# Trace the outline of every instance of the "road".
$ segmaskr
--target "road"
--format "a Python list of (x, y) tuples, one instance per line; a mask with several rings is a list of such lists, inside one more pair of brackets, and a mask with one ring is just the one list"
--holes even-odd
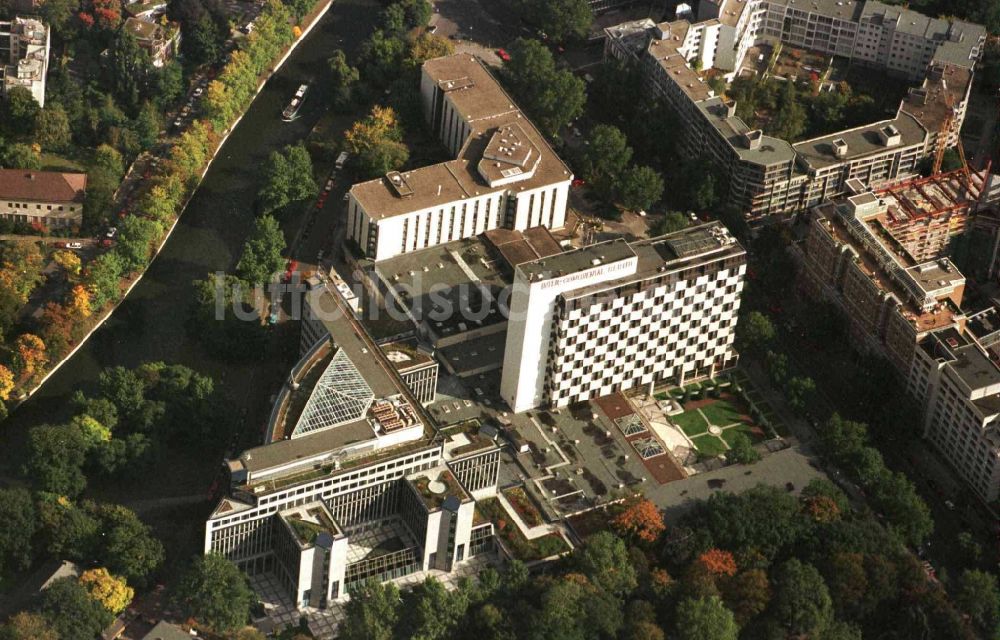
[[(23, 460), (25, 434), (30, 426), (68, 419), (68, 397), (76, 388), (93, 389), (100, 370), (114, 365), (133, 366), (145, 361), (162, 360), (186, 365), (213, 377), (236, 413), (244, 417), (242, 425), (244, 434), (256, 433), (270, 408), (270, 396), (278, 387), (296, 353), (297, 336), (277, 336), (269, 352), (256, 361), (235, 365), (213, 359), (185, 329), (187, 309), (193, 300), (192, 281), (219, 270), (230, 270), (238, 259), (241, 248), (254, 216), (254, 202), (260, 168), (270, 153), (302, 139), (315, 125), (329, 102), (329, 73), (325, 62), (335, 48), (342, 48), (352, 57), (376, 21), (378, 3), (373, 0), (336, 0), (328, 13), (265, 86), (222, 149), (186, 209), (173, 234), (140, 283), (107, 322), (49, 381), (4, 424), (0, 476), (16, 475)], [(123, 486), (95, 486), (98, 497), (129, 502), (190, 495), (207, 490), (218, 468), (220, 452), (209, 447), (199, 450), (163, 453), (148, 472), (155, 481)], [(296, 122), (282, 123), (279, 114), (302, 81), (312, 81), (313, 91)], [(283, 221), (291, 239), (298, 220)]]

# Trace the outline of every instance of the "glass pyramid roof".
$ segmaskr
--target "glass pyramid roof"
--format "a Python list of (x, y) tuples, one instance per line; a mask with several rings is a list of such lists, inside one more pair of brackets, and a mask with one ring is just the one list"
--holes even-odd
[(336, 353), (316, 384), (291, 435), (292, 438), (360, 419), (365, 415), (374, 398), (373, 392), (345, 351), (341, 349)]

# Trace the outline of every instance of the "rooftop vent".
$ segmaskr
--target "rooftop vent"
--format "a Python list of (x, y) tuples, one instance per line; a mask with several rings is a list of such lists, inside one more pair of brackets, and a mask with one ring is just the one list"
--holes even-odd
[(412, 196), (414, 192), (406, 180), (404, 175), (397, 171), (393, 171), (386, 174), (386, 178), (390, 185), (396, 196), (402, 198), (407, 198)]
[(848, 150), (848, 145), (845, 140), (841, 138), (837, 138), (832, 141), (832, 144), (835, 157), (839, 158), (843, 158), (847, 156)]
[(901, 134), (897, 127), (891, 124), (880, 128), (878, 134), (882, 144), (887, 147), (891, 147), (899, 145), (901, 141)]

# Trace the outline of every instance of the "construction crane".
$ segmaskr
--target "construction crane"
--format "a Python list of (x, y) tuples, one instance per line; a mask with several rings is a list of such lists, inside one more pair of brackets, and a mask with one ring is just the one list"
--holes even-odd
[[(932, 176), (941, 173), (943, 158), (948, 146), (948, 138), (956, 120), (955, 115), (954, 96), (945, 89), (944, 98), (947, 109), (947, 113), (937, 136)], [(956, 147), (961, 163), (960, 170), (963, 175), (966, 188), (970, 194), (973, 190), (973, 183), (963, 144), (960, 135), (956, 137)]]

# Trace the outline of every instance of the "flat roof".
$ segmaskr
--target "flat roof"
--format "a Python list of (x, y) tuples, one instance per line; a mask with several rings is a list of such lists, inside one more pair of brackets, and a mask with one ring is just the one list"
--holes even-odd
[[(551, 148), (543, 136), (517, 106), (481, 61), (470, 54), (464, 53), (429, 60), (423, 64), (423, 71), (444, 90), (472, 131), (456, 159), (405, 171), (400, 173), (412, 193), (402, 198), (385, 177), (354, 184), (349, 191), (372, 219), (378, 220), (490, 193), (525, 190), (572, 180), (572, 175), (568, 167)], [(532, 173), (522, 180), (491, 188), (480, 172), (481, 161), (500, 145), (494, 134), (515, 131), (523, 149), (530, 149)], [(492, 176), (492, 166), (487, 162), (487, 175)]]
[(545, 278), (556, 278), (593, 268), (601, 265), (614, 263), (635, 257), (635, 253), (630, 246), (628, 242), (621, 238), (617, 238), (612, 240), (590, 245), (537, 260), (518, 265), (517, 269), (522, 272), (529, 281)]
[[(881, 121), (796, 143), (792, 146), (802, 160), (814, 168), (822, 168), (843, 163), (851, 159), (889, 152), (895, 149), (921, 144), (926, 140), (927, 132), (914, 117), (902, 110), (894, 119)], [(889, 125), (894, 126), (900, 134), (900, 143), (888, 147), (880, 140), (879, 131)], [(848, 145), (845, 157), (837, 157), (834, 153), (834, 140), (842, 140)]]
[(797, 0), (768, 0), (769, 5), (778, 5), (842, 20), (857, 22), (862, 14), (865, 2), (852, 0)]
[(487, 231), (483, 234), (485, 239), (500, 255), (509, 267), (513, 268), (520, 264), (561, 253), (563, 249), (545, 226), (535, 226), (522, 231), (500, 228)]
[(772, 136), (762, 135), (760, 145), (753, 149), (748, 147), (745, 136), (752, 130), (739, 117), (728, 115), (728, 109), (724, 100), (718, 96), (697, 104), (703, 115), (735, 151), (742, 160), (765, 166), (794, 162), (796, 154), (791, 144), (784, 140)]
[(949, 63), (941, 63), (932, 66), (920, 87), (911, 89), (903, 100), (900, 109), (914, 116), (929, 132), (939, 132), (952, 111), (948, 104), (948, 95), (955, 105), (963, 101), (972, 81), (972, 68)]
[(380, 347), (388, 361), (401, 373), (435, 362), (431, 356), (420, 349), (418, 341), (413, 338), (380, 345)]

